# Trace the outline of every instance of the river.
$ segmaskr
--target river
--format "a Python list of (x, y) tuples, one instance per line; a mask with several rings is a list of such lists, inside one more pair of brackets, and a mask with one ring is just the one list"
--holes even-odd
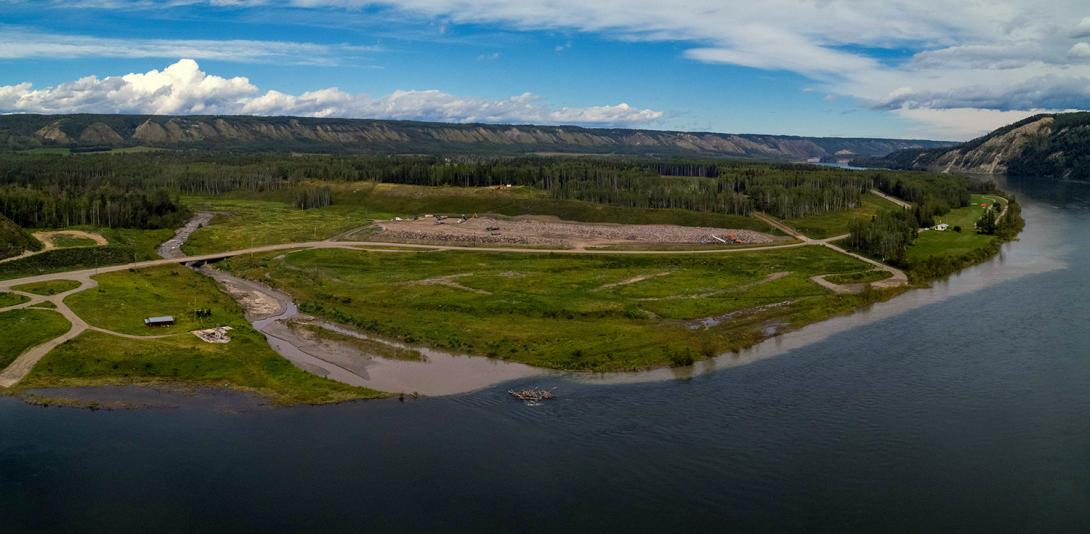
[(1083, 531), (1090, 520), (1090, 220), (1090, 185), (1020, 180), (1006, 185), (1022, 202), (1028, 229), (995, 259), (927, 289), (911, 291), (885, 304), (773, 339), (751, 350), (695, 369), (644, 375), (617, 375), (577, 380), (553, 376), (516, 381), (555, 387), (559, 399), (529, 407), (509, 398), (503, 385), (466, 394), (416, 400), (359, 402), (325, 407), (270, 408), (233, 392), (214, 392), (174, 409), (99, 411), (35, 407), (11, 398), (0, 398), (0, 531), (467, 531), (707, 530), (884, 531)]

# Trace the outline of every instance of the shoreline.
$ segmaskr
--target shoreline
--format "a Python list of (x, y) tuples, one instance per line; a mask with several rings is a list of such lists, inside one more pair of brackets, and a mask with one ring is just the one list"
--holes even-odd
[[(999, 241), (987, 255), (953, 273), (927, 281), (925, 285), (914, 283), (881, 291), (877, 300), (857, 308), (793, 328), (769, 332), (749, 346), (695, 361), (693, 365), (600, 373), (539, 367), (481, 356), (452, 354), (425, 347), (411, 346), (373, 336), (318, 318), (311, 318), (314, 325), (343, 335), (426, 352), (426, 359), (422, 362), (397, 361), (344, 349), (348, 345), (328, 339), (317, 344), (295, 343), (301, 340), (291, 327), (280, 322), (298, 317), (298, 310), (290, 296), (267, 286), (209, 267), (194, 270), (214, 279), (223, 287), (225, 281), (255, 288), (275, 300), (282, 310), (268, 316), (254, 315), (244, 304), (248, 321), (264, 335), (273, 349), (301, 369), (328, 378), (396, 395), (446, 396), (467, 393), (515, 380), (536, 377), (602, 384), (630, 383), (689, 378), (724, 368), (755, 362), (823, 339), (848, 327), (852, 317), (872, 315), (872, 308), (883, 307), (903, 311), (913, 308), (890, 304), (906, 293), (930, 289), (934, 285), (990, 260), (1014, 238)], [(199, 213), (176, 234), (175, 238), (163, 244), (159, 249), (176, 260), (184, 240), (203, 221), (193, 222), (211, 214)], [(240, 387), (178, 382), (167, 382), (166, 387), (226, 389), (263, 396)], [(501, 372), (481, 377), (480, 371), (513, 365), (512, 372)], [(426, 376), (425, 387), (412, 387), (421, 376)], [(466, 361), (481, 364), (467, 373)], [(462, 377), (470, 380), (450, 380), (452, 371)], [(11, 395), (23, 398), (23, 391), (9, 391)], [(122, 387), (111, 385), (97, 386), (89, 385), (81, 388)], [(356, 352), (355, 356), (344, 357), (346, 352)], [(34, 392), (52, 389), (37, 387)]]

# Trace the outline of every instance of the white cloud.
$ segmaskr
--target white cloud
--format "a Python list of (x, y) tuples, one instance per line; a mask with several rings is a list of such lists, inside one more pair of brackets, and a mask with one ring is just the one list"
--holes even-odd
[[(1001, 0), (979, 1), (924, 0), (763, 0), (759, 2), (725, 2), (721, 0), (551, 0), (546, 3), (520, 0), (244, 0), (101, 0), (56, 2), (52, 5), (128, 9), (196, 4), (225, 5), (264, 5), (266, 9), (289, 6), (335, 17), (347, 10), (373, 9), (446, 24), (498, 24), (512, 29), (593, 33), (623, 40), (668, 41), (680, 43), (685, 57), (698, 61), (795, 72), (812, 79), (822, 92), (848, 97), (878, 109), (982, 109), (1003, 112), (1042, 108), (1090, 108), (1090, 7), (1085, 0)], [(904, 87), (916, 88), (909, 93), (897, 92)]]
[(106, 113), (289, 115), (324, 117), (382, 118), (452, 122), (574, 124), (594, 126), (645, 126), (661, 119), (664, 114), (659, 111), (635, 108), (625, 103), (580, 108), (552, 107), (530, 92), (498, 100), (458, 96), (437, 90), (399, 91), (377, 98), (330, 88), (294, 95), (272, 90), (263, 92), (244, 77), (225, 78), (203, 72), (195, 60), (183, 59), (161, 70), (100, 78), (92, 76), (42, 89), (35, 89), (28, 83), (0, 87), (0, 113), (64, 113), (83, 112)]
[(896, 114), (916, 124), (910, 131), (922, 135), (926, 135), (939, 139), (968, 139), (978, 137), (1000, 127), (1039, 113), (1055, 112), (1057, 110), (1043, 110), (1039, 109), (1002, 111), (974, 108), (951, 108), (943, 109), (921, 108), (903, 108), (895, 110)]
[(165, 58), (169, 59), (182, 57), (233, 62), (264, 62), (286, 64), (334, 65), (349, 59), (359, 59), (380, 51), (377, 46), (335, 45), (280, 41), (240, 40), (135, 39), (109, 38), (41, 32), (19, 27), (0, 25), (0, 59), (49, 58)]
[(1084, 42), (1080, 42), (1073, 45), (1069, 51), (1069, 55), (1073, 57), (1079, 57), (1081, 58), (1090, 57), (1090, 43)]

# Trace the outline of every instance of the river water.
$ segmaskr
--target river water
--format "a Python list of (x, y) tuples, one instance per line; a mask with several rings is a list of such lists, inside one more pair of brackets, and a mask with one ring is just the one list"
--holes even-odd
[(1090, 200), (1090, 185), (1021, 181), (1005, 186), (1021, 199), (1028, 225), (1020, 241), (1006, 246), (1000, 257), (926, 290), (914, 291), (865, 311), (777, 338), (747, 352), (697, 369), (654, 374), (572, 379), (548, 376), (514, 383), (557, 387), (558, 400), (528, 407), (508, 397), (505, 385), (468, 394), (418, 400), (363, 402), (323, 407), (269, 408), (234, 393), (216, 392), (175, 409), (103, 411), (33, 407), (16, 399), (0, 398), (0, 531), (462, 531), (717, 530), (882, 531), (1084, 531), (1090, 528)]

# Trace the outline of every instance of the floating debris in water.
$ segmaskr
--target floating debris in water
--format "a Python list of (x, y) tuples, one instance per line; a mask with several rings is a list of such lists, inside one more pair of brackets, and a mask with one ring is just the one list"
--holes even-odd
[(519, 390), (508, 390), (508, 393), (514, 397), (527, 403), (528, 404), (536, 404), (545, 400), (551, 400), (556, 398), (551, 389), (532, 388)]

